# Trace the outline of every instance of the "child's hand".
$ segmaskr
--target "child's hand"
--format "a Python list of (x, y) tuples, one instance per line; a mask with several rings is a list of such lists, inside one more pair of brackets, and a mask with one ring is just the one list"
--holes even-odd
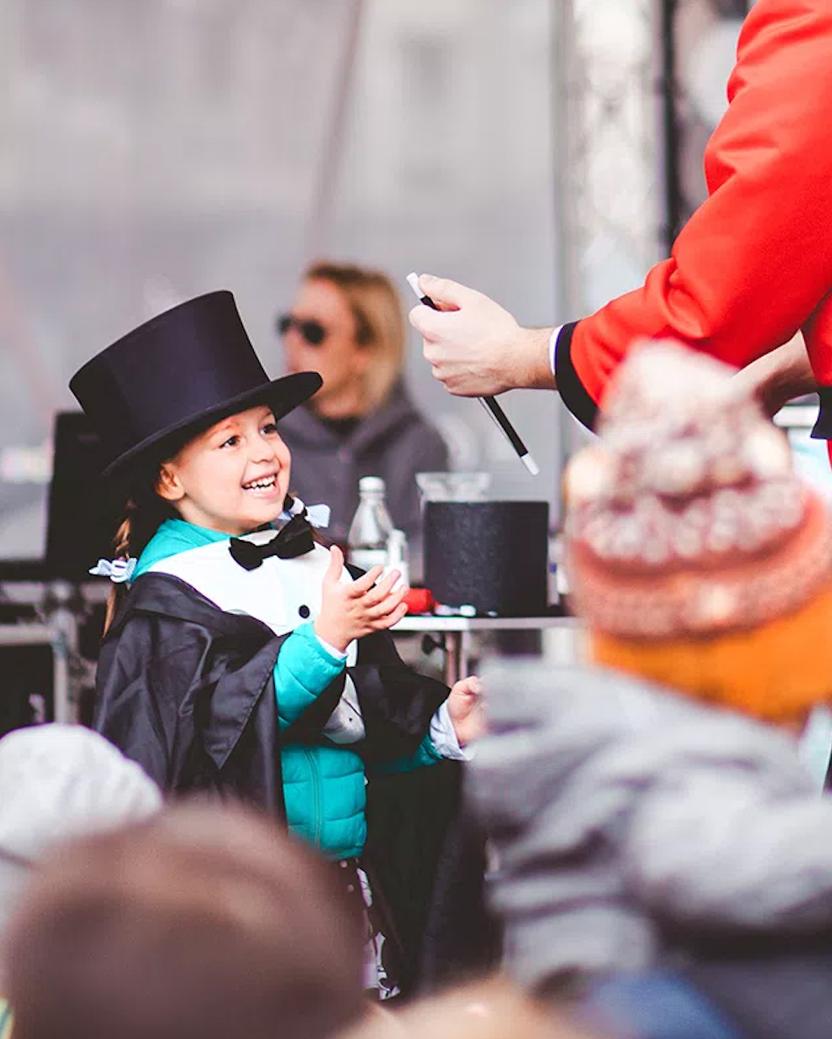
[(398, 571), (393, 571), (376, 586), (375, 582), (380, 578), (383, 571), (381, 566), (375, 567), (361, 578), (351, 584), (341, 582), (344, 558), (340, 549), (333, 547), (330, 551), (330, 563), (323, 582), (322, 608), (314, 626), (316, 634), (323, 640), (344, 653), (353, 640), (374, 632), (390, 628), (405, 616), (408, 607), (402, 602), (408, 588), (391, 591), (401, 576)]
[(457, 682), (452, 688), (447, 701), (448, 710), (459, 744), (463, 746), (483, 736), (487, 730), (481, 697), (482, 687), (480, 680), (473, 675)]

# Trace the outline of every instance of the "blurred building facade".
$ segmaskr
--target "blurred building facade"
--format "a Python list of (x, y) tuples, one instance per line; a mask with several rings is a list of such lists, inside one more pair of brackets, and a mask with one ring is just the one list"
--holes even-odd
[(674, 52), (671, 114), (674, 122), (670, 146), (674, 152), (676, 182), (669, 189), (677, 197), (669, 199), (670, 234), (677, 232), (707, 195), (702, 158), (708, 140), (727, 107), (727, 81), (734, 64), (739, 33), (752, 0), (663, 0), (668, 5), (667, 18), (670, 35), (668, 42)]

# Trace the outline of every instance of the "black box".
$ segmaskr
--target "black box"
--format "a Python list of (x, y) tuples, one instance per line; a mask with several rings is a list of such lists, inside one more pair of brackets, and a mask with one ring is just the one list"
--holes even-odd
[(539, 616), (548, 613), (547, 591), (549, 506), (547, 502), (523, 501), (495, 501), (491, 502), (427, 502), (425, 506), (425, 583), (440, 604), (451, 607), (473, 606), (479, 614), (495, 614), (501, 616)]

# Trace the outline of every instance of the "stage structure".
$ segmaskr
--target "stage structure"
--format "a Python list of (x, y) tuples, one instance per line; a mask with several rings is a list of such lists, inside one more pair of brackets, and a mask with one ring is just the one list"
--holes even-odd
[[(638, 285), (651, 265), (660, 258), (665, 211), (663, 196), (660, 67), (657, 57), (658, 9), (654, 0), (553, 0), (556, 49), (556, 75), (554, 81), (555, 157), (559, 250), (562, 274), (558, 312), (562, 321), (590, 313), (612, 298)], [(584, 438), (576, 423), (562, 410), (562, 441), (567, 457)]]
[(727, 106), (726, 85), (735, 61), (738, 34), (749, 7), (748, 0), (661, 0), (659, 16), (662, 101), (662, 119), (665, 151), (664, 190), (667, 207), (665, 241), (669, 248), (681, 228), (706, 195), (702, 158), (707, 141)]
[(617, 293), (636, 285), (652, 262), (665, 252), (688, 217), (706, 195), (701, 161), (707, 140), (726, 108), (726, 85), (734, 61), (739, 28), (749, 8), (745, 0), (596, 0), (552, 0), (556, 25), (557, 73), (554, 84), (560, 240), (565, 268), (561, 301), (564, 314), (571, 316), (596, 308)]
[[(555, 122), (558, 234), (562, 271), (559, 312), (565, 321), (591, 312), (612, 298), (639, 285), (650, 266), (668, 252), (679, 230), (706, 195), (702, 161), (705, 145), (726, 107), (726, 84), (734, 62), (738, 33), (748, 8), (747, 0), (562, 0), (553, 0), (556, 56), (553, 109)], [(575, 423), (563, 414), (563, 440), (567, 456), (583, 438)]]

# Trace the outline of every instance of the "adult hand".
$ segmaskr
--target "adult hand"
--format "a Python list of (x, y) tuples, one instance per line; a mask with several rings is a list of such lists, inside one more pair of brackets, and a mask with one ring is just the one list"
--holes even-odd
[(817, 382), (811, 367), (803, 335), (797, 335), (791, 341), (759, 358), (737, 373), (734, 378), (742, 383), (758, 400), (768, 415), (773, 417), (790, 400), (815, 392), (817, 388)]
[(410, 322), (423, 337), (423, 351), (435, 377), (452, 393), (459, 396), (482, 396), (495, 395), (513, 388), (554, 388), (554, 381), (549, 364), (548, 347), (550, 329), (522, 329), (511, 314), (488, 296), (450, 280), (422, 274), (419, 280), (421, 291), (435, 302), (441, 310), (435, 311), (424, 305), (418, 305), (409, 313)]
[(322, 608), (313, 628), (320, 639), (344, 653), (352, 641), (374, 632), (390, 628), (403, 618), (408, 608), (402, 601), (408, 589), (403, 586), (397, 590), (392, 590), (402, 575), (394, 570), (376, 585), (383, 572), (383, 567), (377, 565), (359, 579), (349, 584), (341, 581), (344, 561), (343, 552), (335, 546), (330, 551), (330, 563), (323, 581)]

